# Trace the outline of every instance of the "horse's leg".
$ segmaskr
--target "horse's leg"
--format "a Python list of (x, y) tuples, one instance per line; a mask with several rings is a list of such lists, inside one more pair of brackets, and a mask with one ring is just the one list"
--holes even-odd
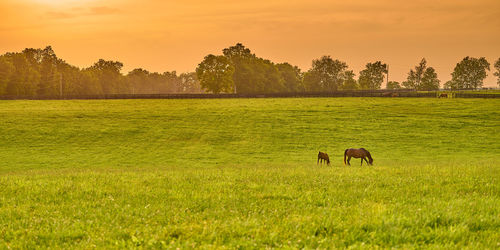
[(351, 156), (349, 156), (347, 160), (347, 163), (350, 167), (350, 162)]
[(318, 156), (317, 162), (317, 166), (319, 164), (320, 158)]
[(363, 163), (363, 159), (365, 158), (361, 158), (361, 167)]

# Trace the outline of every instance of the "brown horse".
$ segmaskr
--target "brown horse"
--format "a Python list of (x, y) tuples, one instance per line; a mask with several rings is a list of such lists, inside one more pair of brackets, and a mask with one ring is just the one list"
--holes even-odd
[(319, 152), (318, 155), (318, 160), (317, 164), (319, 164), (320, 160), (322, 165), (323, 161), (326, 161), (327, 165), (330, 165), (330, 162), (329, 157), (327, 153)]
[(440, 94), (438, 98), (448, 98), (448, 94), (447, 93), (444, 93)]
[[(373, 159), (371, 156), (371, 155), (366, 149), (362, 148), (357, 149), (349, 148), (351, 149), (346, 149), (344, 155), (344, 164), (350, 165), (350, 161), (351, 157), (357, 158), (361, 158), (361, 167), (364, 159), (369, 165), (373, 165)], [(347, 160), (346, 162), (346, 157), (348, 157)], [(368, 161), (365, 159), (368, 158)]]

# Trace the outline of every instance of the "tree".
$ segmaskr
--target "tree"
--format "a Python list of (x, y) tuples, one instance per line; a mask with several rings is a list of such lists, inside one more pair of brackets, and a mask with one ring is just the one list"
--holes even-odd
[(223, 49), (223, 55), (227, 57), (228, 59), (232, 60), (236, 58), (250, 58), (255, 57), (255, 55), (251, 53), (250, 49), (246, 48), (243, 44), (239, 43), (238, 42), (235, 46), (231, 46), (228, 48)]
[[(286, 88), (284, 85), (284, 80), (278, 69), (275, 64), (268, 60), (256, 57), (251, 61), (251, 65), (250, 69), (252, 74), (249, 76), (250, 82), (251, 91), (246, 93), (268, 93), (285, 92)], [(245, 93), (242, 91), (238, 91), (238, 93)]]
[(284, 84), (286, 91), (291, 92), (300, 92), (304, 91), (304, 89), (302, 83), (302, 74), (300, 69), (296, 66), (292, 66), (291, 64), (287, 63), (283, 63), (275, 65), (280, 73), (282, 78), (283, 78)]
[(342, 84), (346, 78), (345, 74), (348, 67), (346, 63), (338, 60), (334, 60), (329, 56), (324, 56), (319, 59), (315, 59), (312, 63), (312, 67), (307, 73), (304, 77), (304, 85), (308, 91), (336, 91)]
[(120, 72), (123, 66), (122, 62), (114, 61), (109, 61), (101, 59), (89, 68), (96, 76), (98, 80), (98, 83), (102, 89), (103, 93), (106, 94), (129, 93), (130, 92), (128, 88), (125, 83), (123, 76)]
[(454, 82), (450, 80), (446, 82), (443, 86), (444, 90), (445, 89), (453, 90), (458, 88), (457, 87), (454, 83)]
[(14, 71), (11, 76), (10, 80), (8, 80), (5, 91), (6, 95), (21, 96), (35, 96), (37, 92), (37, 87), (39, 86), (40, 78), (39, 66), (37, 63), (33, 64), (27, 57), (25, 53), (7, 53), (5, 56), (8, 58), (14, 67)]
[(314, 92), (319, 92), (324, 90), (323, 86), (321, 84), (321, 80), (319, 72), (310, 70), (304, 73), (303, 82), (304, 89), (307, 91)]
[(179, 87), (180, 83), (181, 80), (176, 71), (167, 72), (169, 71), (162, 73), (162, 78), (164, 82), (160, 91), (162, 93), (167, 93), (178, 92)]
[(208, 91), (210, 91), (216, 94), (223, 92), (234, 92), (234, 83), (233, 78), (234, 68), (231, 64), (230, 60), (224, 56), (216, 56), (211, 54), (206, 56), (202, 62), (197, 66), (196, 73), (199, 80), (202, 88)]
[(71, 65), (60, 59), (58, 59), (57, 64), (57, 70), (61, 76), (60, 80), (61, 80), (61, 91), (63, 95), (79, 95), (82, 90), (81, 86), (77, 83), (82, 73), (79, 68)]
[(400, 83), (396, 81), (389, 81), (387, 84), (386, 89), (390, 90), (401, 89)]
[(425, 71), (423, 76), (421, 80), (421, 83), (419, 87), (420, 90), (437, 90), (439, 89), (440, 81), (437, 77), (437, 73), (435, 72), (434, 68), (430, 67), (428, 67)]
[(147, 93), (152, 90), (152, 86), (148, 86), (149, 84), (149, 77), (150, 73), (148, 71), (141, 68), (136, 68), (128, 73), (127, 76), (127, 80), (132, 94), (145, 93)]
[(132, 94), (153, 94), (166, 93), (183, 92), (181, 85), (182, 83), (182, 74), (178, 77), (176, 71), (169, 72), (165, 72), (161, 74), (157, 72), (150, 72), (141, 68), (137, 68), (128, 73), (126, 77), (128, 85)]
[(15, 69), (14, 66), (10, 60), (5, 56), (0, 56), (0, 95), (2, 95), (6, 94), (7, 86), (7, 85), (10, 81)]
[(497, 78), (497, 83), (499, 86), (500, 88), (500, 58), (497, 58), (499, 59), (495, 62), (494, 67), (496, 71), (494, 74), (496, 77), (497, 75), (498, 80)]
[(403, 82), (403, 86), (408, 89), (419, 90), (434, 90), (439, 89), (439, 81), (437, 77), (437, 72), (436, 74), (435, 69), (431, 67), (427, 67), (427, 62), (425, 58), (423, 58), (417, 67), (416, 65), (414, 71), (412, 68), (408, 74), (407, 81)]
[(252, 60), (255, 58), (255, 55), (251, 53), (250, 49), (246, 48), (243, 44), (239, 43), (238, 42), (235, 46), (231, 46), (227, 48), (223, 49), (223, 55), (228, 58), (231, 64), (234, 68), (233, 76), (234, 92), (241, 93), (249, 93), (254, 92), (256, 82), (253, 78)]
[(354, 77), (355, 77), (355, 75), (352, 70), (349, 70), (345, 72), (345, 78), (343, 83), (341, 87), (342, 90), (355, 90), (359, 88), (358, 84)]
[(358, 79), (359, 84), (362, 89), (372, 89), (372, 90), (381, 88), (381, 85), (384, 79), (384, 74), (387, 74), (388, 70), (386, 64), (382, 64), (379, 60), (374, 63), (370, 63), (366, 64), (366, 69), (360, 71), (359, 81)]
[(98, 81), (99, 80), (95, 72), (91, 70), (89, 68), (87, 69), (80, 70), (78, 75), (76, 76), (74, 84), (73, 83), (75, 91), (71, 91), (72, 94), (84, 95), (88, 95), (103, 94), (103, 91), (101, 86)]
[(240, 43), (233, 46), (223, 49), (224, 56), (229, 59), (234, 68), (233, 80), (236, 93), (262, 93), (283, 92), (287, 90), (284, 84), (285, 81), (276, 65), (270, 61), (258, 57), (251, 53), (251, 51)]
[(462, 61), (457, 64), (452, 73), (452, 79), (453, 85), (458, 89), (475, 89), (483, 87), (483, 81), (487, 75), (486, 70), (490, 71), (490, 65), (488, 61), (484, 57), (478, 58), (469, 57), (465, 57)]
[[(38, 86), (37, 93), (39, 95), (58, 95), (59, 91), (61, 76), (57, 69), (57, 64), (58, 62), (57, 57), (51, 46), (47, 46), (46, 48), (39, 52), (30, 50), (28, 49), (24, 51), (25, 54), (34, 56), (34, 58), (27, 57), (31, 61), (35, 60), (39, 57), (41, 58), (40, 65), (40, 82)], [(40, 53), (40, 55), (37, 54)]]
[(178, 88), (178, 92), (187, 93), (198, 93), (202, 92), (201, 87), (196, 74), (195, 72), (190, 72), (188, 73), (183, 73), (179, 76), (180, 80), (180, 83)]

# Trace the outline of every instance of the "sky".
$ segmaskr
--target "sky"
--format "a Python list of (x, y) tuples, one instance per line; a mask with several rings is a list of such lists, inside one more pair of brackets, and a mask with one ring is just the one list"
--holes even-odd
[[(434, 67), (443, 83), (452, 78), (450, 74), (457, 63), (466, 56), (485, 57), (490, 62), (492, 71), (494, 62), (500, 57), (500, 0), (410, 0), (263, 0), (86, 0), (0, 0), (0, 53), (20, 51), (26, 48), (42, 48), (50, 44), (59, 57), (76, 66), (87, 67), (100, 59), (115, 60), (124, 63), (123, 74), (135, 68), (143, 68), (153, 72), (176, 71), (180, 73), (193, 71), (207, 54), (221, 54), (222, 49), (241, 42), (258, 56), (277, 62), (286, 62), (298, 66), (305, 71), (311, 67), (311, 61), (327, 54), (346, 63), (357, 74), (368, 62), (381, 61), (389, 65), (389, 80), (404, 81), (409, 71), (425, 57), (429, 66)], [(491, 70), (485, 82), (485, 86), (497, 86)]]

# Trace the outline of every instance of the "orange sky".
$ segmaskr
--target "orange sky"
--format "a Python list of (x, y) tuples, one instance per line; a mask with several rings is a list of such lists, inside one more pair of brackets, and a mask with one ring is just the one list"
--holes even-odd
[[(254, 0), (250, 1), (202, 0), (0, 0), (0, 53), (19, 51), (27, 47), (41, 48), (51, 44), (57, 55), (71, 64), (82, 67), (90, 66), (100, 58), (122, 61), (125, 65), (124, 73), (137, 67), (159, 72), (175, 70), (179, 72), (193, 71), (204, 56), (210, 53), (220, 54), (222, 49), (241, 42), (259, 56), (278, 62), (288, 62), (306, 70), (310, 68), (312, 60), (326, 54), (344, 61), (358, 74), (367, 62), (381, 60), (390, 65), (390, 80), (404, 81), (409, 69), (418, 63), (422, 57), (426, 58), (429, 66), (435, 67), (443, 83), (451, 78), (450, 74), (456, 63), (466, 56), (485, 56), (491, 64), (500, 56), (500, 0), (416, 0), (412, 1), (394, 0)], [(485, 82), (485, 86), (496, 86), (495, 81), (491, 71)]]

